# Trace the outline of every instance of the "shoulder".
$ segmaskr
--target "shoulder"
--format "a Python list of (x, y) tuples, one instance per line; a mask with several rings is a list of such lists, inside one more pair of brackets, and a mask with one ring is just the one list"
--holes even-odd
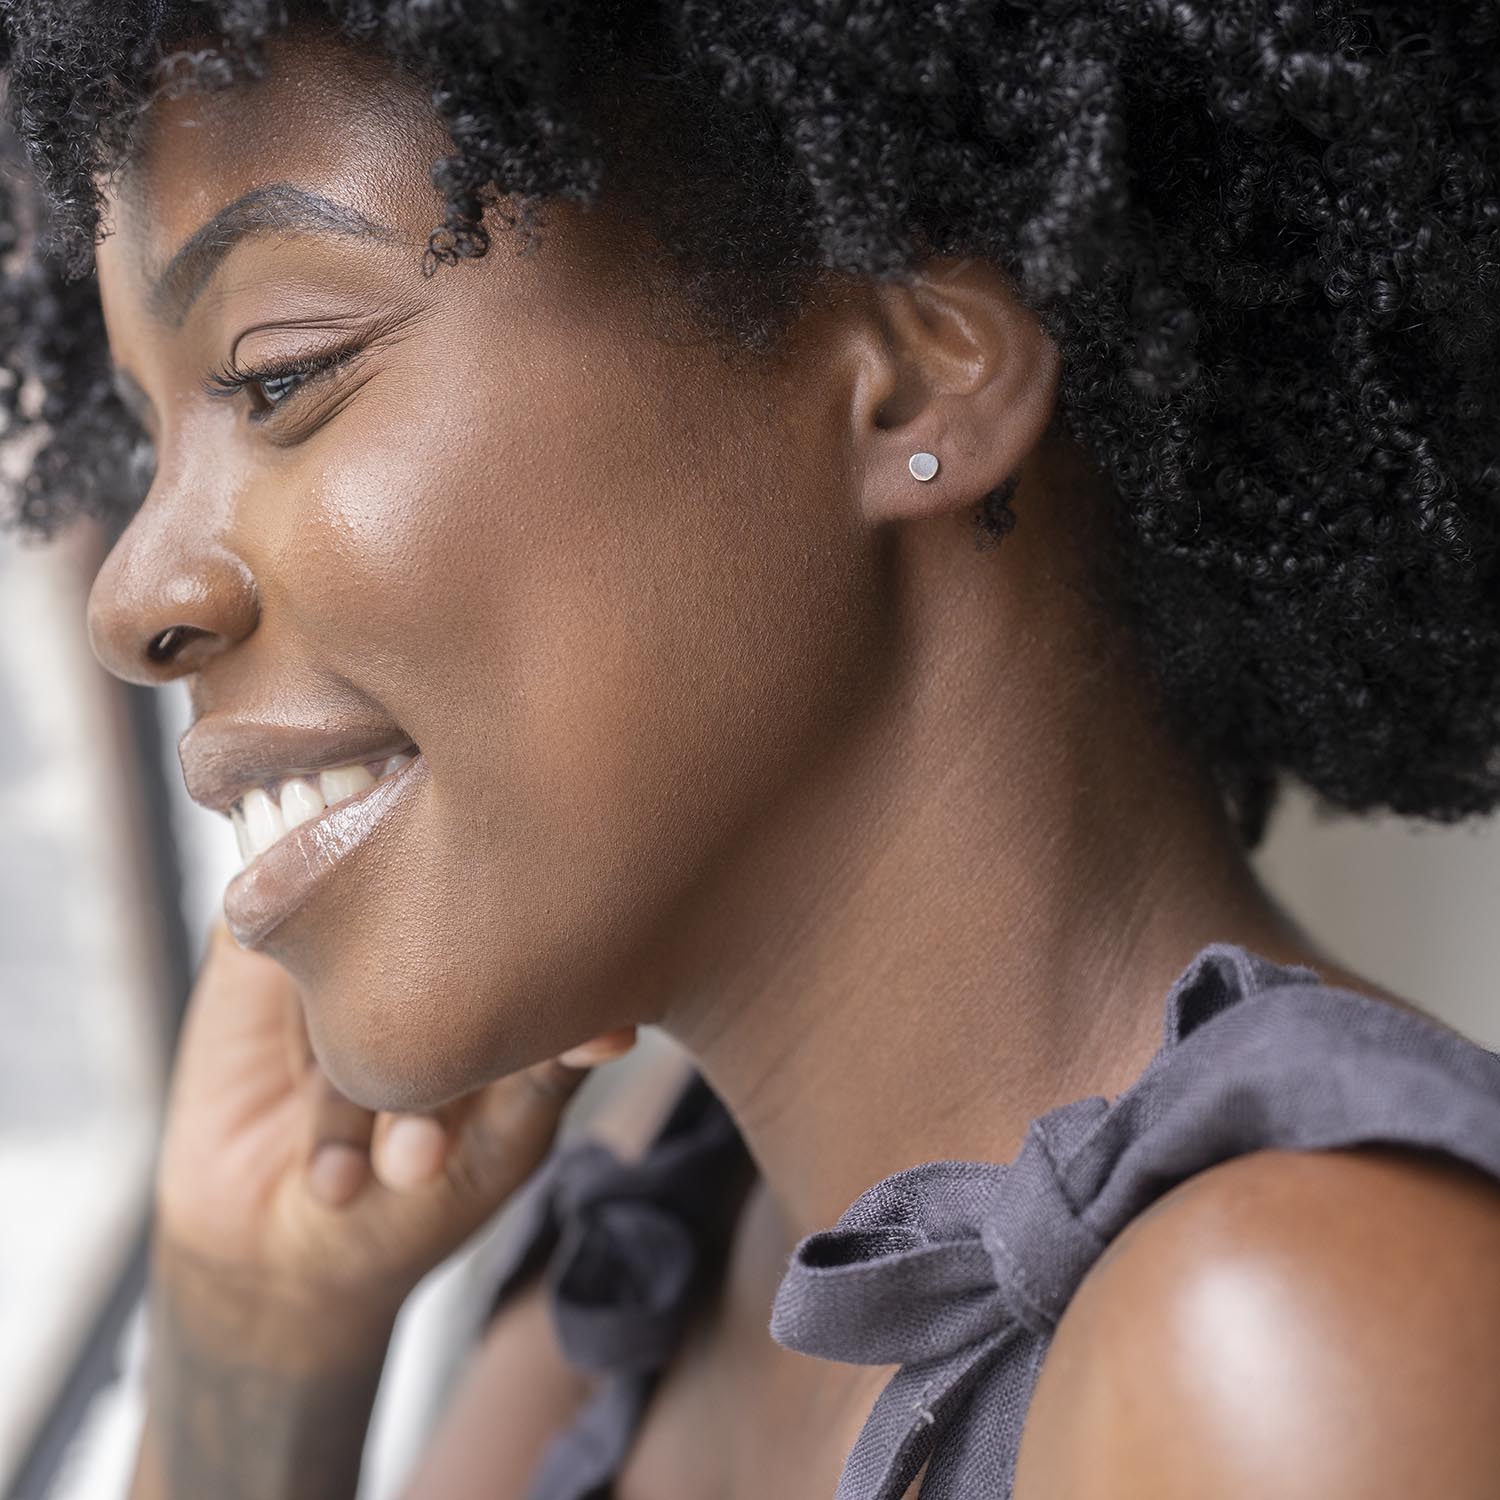
[(1189, 1178), (1129, 1225), (1090, 1272), (1060, 1322), (1038, 1380), (1018, 1457), (1015, 1500), (1105, 1500), (1126, 1493), (1149, 1493), (1157, 1500), (1249, 1500), (1273, 1493), (1284, 1500), (1367, 1500), (1441, 1492), (1447, 1500), (1493, 1497), (1500, 1466), (1500, 1182), (1444, 1153), (1382, 1144), (1327, 1151), (1256, 1151)]

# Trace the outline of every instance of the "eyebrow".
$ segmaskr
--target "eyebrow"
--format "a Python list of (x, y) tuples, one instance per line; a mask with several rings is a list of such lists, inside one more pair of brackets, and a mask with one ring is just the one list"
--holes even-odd
[(275, 183), (252, 189), (223, 208), (186, 240), (156, 279), (149, 298), (154, 316), (172, 326), (180, 325), (225, 258), (245, 239), (256, 235), (303, 232), (389, 240), (394, 232), (389, 226), (373, 221), (349, 206), (309, 192), (290, 183)]

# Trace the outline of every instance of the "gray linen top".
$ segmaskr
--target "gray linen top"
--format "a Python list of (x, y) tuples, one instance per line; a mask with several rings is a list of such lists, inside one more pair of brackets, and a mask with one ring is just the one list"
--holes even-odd
[[(1087, 1271), (1134, 1217), (1192, 1174), (1245, 1152), (1391, 1142), (1444, 1151), (1500, 1178), (1500, 1055), (1374, 998), (1323, 984), (1311, 968), (1276, 964), (1233, 943), (1203, 948), (1168, 991), (1162, 1045), (1133, 1085), (1111, 1101), (1094, 1095), (1036, 1116), (1012, 1162), (934, 1161), (887, 1177), (862, 1194), (834, 1226), (799, 1243), (776, 1296), (769, 1332), (783, 1345), (823, 1359), (897, 1366), (847, 1458), (835, 1500), (899, 1500), (926, 1461), (922, 1500), (1009, 1500), (1023, 1421), (1055, 1325)], [(543, 1264), (559, 1341), (570, 1364), (605, 1377), (574, 1423), (553, 1441), (528, 1491), (528, 1500), (607, 1500), (656, 1382), (718, 1270), (752, 1168), (731, 1117), (701, 1079), (693, 1079), (640, 1163), (625, 1165), (598, 1143), (580, 1142), (556, 1150), (522, 1192), (522, 1227), (500, 1277), (495, 1308)]]

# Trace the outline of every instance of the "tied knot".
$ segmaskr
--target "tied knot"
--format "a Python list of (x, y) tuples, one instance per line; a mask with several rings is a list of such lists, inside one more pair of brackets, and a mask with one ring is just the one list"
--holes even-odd
[(942, 1445), (981, 1390), (1023, 1382), (1077, 1288), (1108, 1242), (1078, 1216), (1057, 1162), (1095, 1129), (1109, 1105), (1098, 1097), (1075, 1102), (1034, 1121), (1013, 1163), (933, 1162), (888, 1177), (860, 1197), (832, 1229), (808, 1237), (797, 1247), (773, 1307), (771, 1335), (790, 1349), (841, 1362), (898, 1366), (846, 1462), (837, 1500), (898, 1500), (927, 1460), (932, 1459), (922, 1490), (937, 1500), (1000, 1492), (989, 1460)]
[(1090, 1126), (1105, 1100), (1078, 1100), (1063, 1123), (1046, 1115), (1033, 1122), (1018, 1156), (1010, 1163), (931, 1162), (886, 1178), (859, 1198), (832, 1229), (809, 1236), (798, 1245), (773, 1307), (772, 1336), (789, 1347), (824, 1358), (864, 1364), (914, 1363), (950, 1356), (1014, 1325), (1040, 1335), (1049, 1335), (1081, 1281), (1105, 1247), (1105, 1240), (1079, 1218), (1059, 1176), (1053, 1134), (1060, 1124), (1074, 1136)]
[(679, 1098), (653, 1147), (638, 1160), (624, 1161), (599, 1140), (580, 1139), (555, 1152), (528, 1189), (519, 1241), (523, 1251), (502, 1279), (502, 1296), (546, 1256), (549, 1299), (556, 1332), (566, 1357), (575, 1368), (616, 1378), (620, 1390), (639, 1393), (642, 1379), (663, 1368), (683, 1336), (702, 1289), (720, 1262), (733, 1212), (748, 1182), (749, 1158), (731, 1118), (701, 1079), (695, 1079)]
[(699, 1270), (699, 1242), (692, 1228), (670, 1204), (631, 1194), (621, 1179), (619, 1163), (606, 1149), (590, 1144), (567, 1158), (555, 1184), (560, 1224), (558, 1242), (549, 1268), (556, 1332), (567, 1358), (575, 1367), (597, 1373), (640, 1373), (665, 1364), (683, 1332)]
[(1016, 1321), (1034, 1334), (1049, 1337), (1085, 1276), (1106, 1249), (1107, 1240), (1083, 1221), (1065, 1190), (1054, 1155), (1046, 1116), (1032, 1122), (1021, 1150), (981, 1211), (980, 1236), (1008, 1306)]

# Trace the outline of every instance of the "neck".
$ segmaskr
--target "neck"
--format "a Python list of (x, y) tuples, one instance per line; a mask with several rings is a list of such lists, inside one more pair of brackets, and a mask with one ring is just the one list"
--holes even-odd
[(1147, 714), (1132, 671), (1100, 654), (1097, 630), (1083, 628), (1070, 591), (1016, 548), (1002, 585), (993, 553), (976, 554), (965, 537), (910, 542), (901, 609), (914, 650), (869, 715), (764, 823), (754, 850), (736, 864), (736, 887), (703, 894), (693, 918), (692, 984), (676, 984), (662, 1024), (689, 1052), (735, 1116), (792, 1236), (827, 1226), (881, 1176), (936, 1158), (1010, 1160), (1034, 1116), (1076, 1097), (1117, 1094), (1131, 1083), (1160, 1044), (1164, 1000), (1170, 984), (1204, 943), (1235, 940), (1280, 961), (1309, 961), (1310, 949), (1256, 880), (1211, 783)]

